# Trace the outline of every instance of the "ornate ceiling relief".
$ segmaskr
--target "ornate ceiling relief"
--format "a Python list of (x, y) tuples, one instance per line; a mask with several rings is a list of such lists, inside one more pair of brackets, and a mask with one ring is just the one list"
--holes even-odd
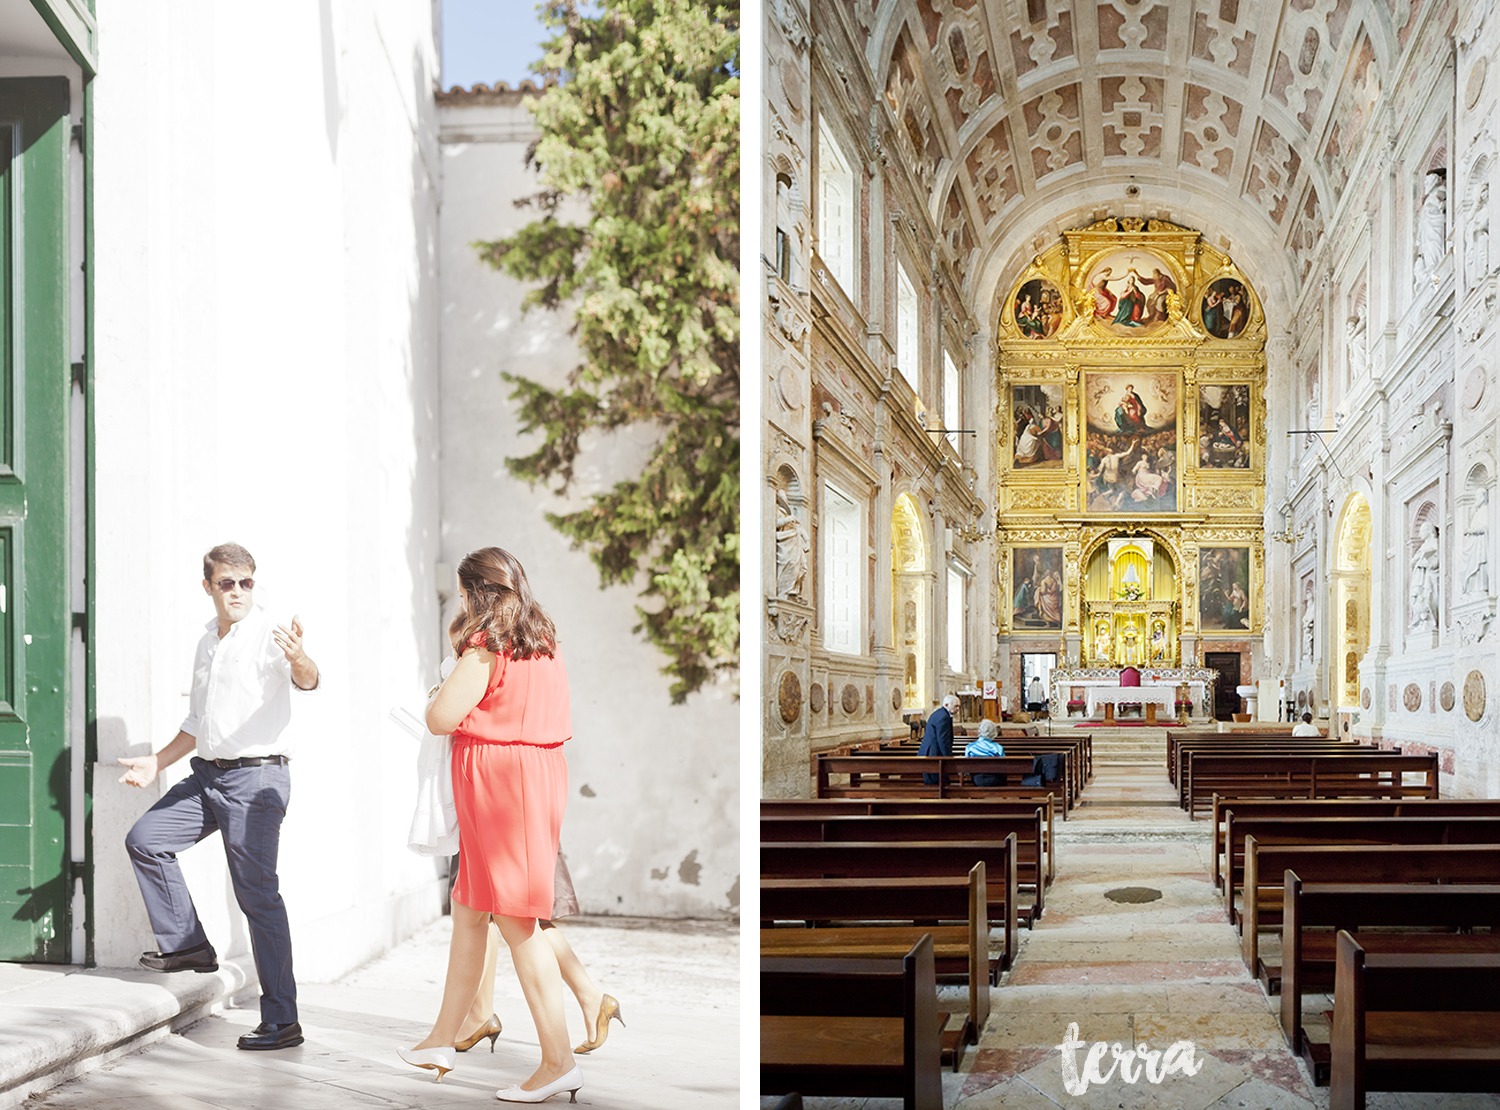
[(1016, 167), (1009, 137), (1009, 122), (1002, 119), (970, 150), (965, 163), (970, 179), (972, 192), (982, 220), (987, 225), (995, 221), (1006, 205), (1020, 193)]
[(1254, 7), (1248, 4), (1227, 5), (1213, 0), (1200, 0), (1193, 16), (1191, 51), (1193, 57), (1227, 69), (1241, 77), (1249, 76), (1257, 35), (1245, 25), (1253, 17)]
[(1026, 103), (1023, 107), (1023, 113), (1032, 147), (1033, 174), (1037, 179), (1083, 161), (1083, 141), (1081, 123), (1081, 85), (1074, 83), (1050, 91)]
[(1349, 0), (1312, 0), (1311, 3), (1288, 5), (1285, 10), (1277, 42), (1269, 95), (1294, 112), (1304, 131), (1312, 131), (1325, 90), (1332, 85), (1332, 70), (1344, 24), (1348, 16)]
[(1031, 3), (1025, 0), (1013, 3), (1007, 25), (1017, 28), (1011, 31), (1010, 42), (1016, 73), (1023, 78), (1033, 70), (1075, 56), (1072, 7), (1068, 0), (1046, 0), (1044, 19), (1033, 22), (1030, 16)]
[(1255, 200), (1276, 225), (1282, 225), (1292, 188), (1296, 185), (1301, 165), (1301, 157), (1269, 122), (1262, 121), (1255, 146), (1246, 193)]
[(1165, 82), (1159, 77), (1133, 76), (1126, 77), (1105, 77), (1100, 80), (1101, 100), (1104, 111), (1102, 118), (1105, 155), (1156, 158), (1160, 156), (1164, 122)]
[(918, 8), (940, 81), (946, 86), (943, 95), (952, 118), (954, 131), (958, 131), (996, 92), (996, 74), (991, 59), (983, 18), (983, 6), (956, 0), (918, 0)]
[(1227, 179), (1233, 170), (1235, 149), (1244, 108), (1238, 101), (1199, 85), (1187, 84), (1184, 108), (1181, 162), (1199, 167)]
[(1299, 211), (1292, 226), (1288, 244), (1297, 260), (1299, 279), (1306, 280), (1318, 247), (1322, 241), (1324, 232), (1324, 222), (1316, 188), (1309, 187), (1305, 203)]
[(1116, 49), (1165, 51), (1169, 9), (1166, 3), (1142, 3), (1137, 0), (1113, 0), (1109, 3), (1100, 3), (1098, 9), (1099, 44), (1101, 52)]
[(946, 232), (945, 240), (952, 254), (955, 274), (962, 287), (978, 244), (969, 224), (959, 185), (956, 181), (950, 189), (944, 209), (945, 215), (944, 225)]
[(911, 37), (910, 28), (904, 28), (892, 52), (886, 83), (886, 101), (897, 123), (897, 143), (906, 156), (906, 160), (924, 188), (932, 188), (935, 169), (943, 154), (934, 119), (931, 103), (923, 82), (921, 62)]
[(1382, 82), (1369, 35), (1363, 34), (1349, 61), (1349, 67), (1333, 111), (1328, 137), (1319, 161), (1335, 192), (1335, 202), (1347, 185), (1350, 170), (1349, 159), (1358, 149), (1373, 108), (1381, 93)]

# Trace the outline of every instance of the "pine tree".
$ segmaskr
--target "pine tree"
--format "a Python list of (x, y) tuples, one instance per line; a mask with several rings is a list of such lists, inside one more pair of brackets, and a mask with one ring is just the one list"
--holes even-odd
[[(551, 523), (592, 555), (603, 585), (642, 581), (639, 631), (665, 654), (675, 704), (717, 675), (737, 672), (739, 617), (739, 188), (738, 0), (604, 0), (581, 11), (577, 0), (546, 0), (539, 8), (553, 36), (534, 72), (556, 83), (532, 103), (541, 136), (528, 157), (540, 166), (543, 190), (528, 200), (540, 217), (509, 238), (477, 245), (487, 263), (534, 284), (525, 305), (573, 312), (582, 360), (561, 390), (513, 374), (503, 374), (519, 404), (522, 433), (541, 432), (544, 442), (530, 455), (505, 460), (512, 474), (562, 493), (569, 489), (583, 434), (645, 424), (658, 430), (657, 444), (639, 475), (619, 482), (581, 511), (547, 515)], [(563, 197), (584, 194), (589, 214), (586, 224), (565, 223), (558, 214)]]

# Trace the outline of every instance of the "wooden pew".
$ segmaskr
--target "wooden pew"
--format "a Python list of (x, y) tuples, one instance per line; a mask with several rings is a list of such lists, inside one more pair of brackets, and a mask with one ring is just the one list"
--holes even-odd
[[(1234, 734), (1202, 729), (1182, 729), (1174, 730), (1168, 729), (1166, 739), (1166, 764), (1170, 780), (1176, 782), (1177, 753), (1181, 744), (1190, 741), (1199, 741), (1222, 742), (1234, 739)], [(1289, 730), (1275, 735), (1281, 738), (1293, 739)]]
[(1275, 740), (1319, 740), (1338, 739), (1323, 736), (1313, 737), (1294, 737), (1288, 728), (1282, 731), (1267, 733), (1257, 733), (1252, 735), (1220, 732), (1216, 730), (1190, 729), (1186, 730), (1167, 730), (1167, 767), (1170, 780), (1175, 783), (1178, 760), (1177, 752), (1182, 744), (1202, 741), (1214, 743), (1230, 743), (1246, 741)]
[[(1018, 784), (1020, 776), (1031, 774), (1031, 757), (939, 757), (863, 755), (857, 756), (836, 756), (818, 755), (817, 760), (816, 793), (818, 798), (853, 797), (917, 797), (1040, 798), (1049, 794), (1060, 797), (1065, 819), (1069, 803), (1065, 793), (1054, 788), (1013, 786), (974, 787), (971, 777), (975, 772), (1012, 776)], [(850, 778), (848, 786), (835, 786), (832, 777), (846, 775)], [(923, 781), (923, 774), (935, 774), (939, 781), (929, 785)]]
[(888, 816), (761, 816), (761, 842), (832, 842), (915, 841), (1002, 841), (1013, 833), (1017, 839), (1017, 870), (1019, 890), (1032, 892), (1033, 903), (1017, 905), (1018, 920), (1029, 928), (1044, 911), (1046, 878), (1043, 854), (1043, 814), (1039, 807), (1024, 815), (970, 815), (956, 814)]
[(780, 1094), (794, 1090), (806, 1094), (902, 1098), (904, 1110), (942, 1110), (938, 1012), (931, 937), (926, 937), (899, 960), (860, 960), (761, 958), (760, 1087), (763, 1094)]
[(988, 920), (1002, 931), (1002, 949), (997, 969), (1007, 969), (1017, 950), (1017, 851), (1013, 834), (1003, 841), (960, 842), (956, 841), (836, 843), (761, 843), (761, 878), (854, 878), (965, 877), (976, 862), (986, 863)]
[[(1181, 791), (1185, 784), (1185, 771), (1189, 754), (1198, 753), (1226, 755), (1289, 754), (1379, 754), (1383, 751), (1376, 745), (1315, 738), (1276, 738), (1272, 739), (1234, 740), (1184, 740), (1177, 743), (1174, 761), (1169, 767), (1169, 778)], [(1385, 754), (1402, 754), (1391, 750)]]
[(1215, 795), (1213, 814), (1216, 843), (1212, 868), (1215, 889), (1223, 889), (1221, 854), (1224, 850), (1223, 810), (1232, 806), (1237, 816), (1297, 817), (1372, 816), (1500, 816), (1500, 799), (1323, 799), (1305, 800), (1221, 798)]
[[(1085, 786), (1092, 776), (1091, 753), (1091, 738), (1040, 738), (1023, 739), (1001, 738), (1006, 757), (1053, 754), (1062, 755), (1064, 762), (1063, 779), (1045, 784), (1049, 789), (1057, 789), (1060, 785), (1066, 794), (1070, 808), (1077, 803)], [(917, 754), (917, 749), (903, 745), (881, 745), (879, 754)], [(974, 737), (955, 737), (954, 756), (966, 755), (967, 745)]]
[[(943, 1031), (943, 1061), (958, 1070), (966, 1043), (977, 1043), (990, 1014), (990, 970), (985, 868), (978, 862), (966, 877), (817, 879), (762, 879), (761, 956), (888, 958), (899, 955), (923, 933), (932, 937), (936, 974), (940, 979), (963, 975), (969, 987), (968, 1013), (961, 1029)], [(772, 922), (807, 922), (808, 928), (774, 928)], [(903, 918), (923, 923), (904, 927), (887, 924)], [(945, 920), (960, 922), (953, 925), (934, 924)]]
[(1500, 953), (1426, 953), (1391, 950), (1379, 935), (1364, 934), (1357, 940), (1346, 931), (1337, 933), (1334, 1015), (1331, 1044), (1330, 1110), (1364, 1110), (1368, 1090), (1484, 1092), (1500, 1089)]
[[(1500, 884), (1424, 884), (1304, 883), (1294, 870), (1285, 874), (1282, 935), (1281, 1023), (1291, 1049), (1302, 1054), (1317, 1085), (1326, 1084), (1329, 1064), (1329, 1044), (1308, 1040), (1302, 1026), (1302, 999), (1308, 991), (1330, 991), (1334, 985), (1334, 933), (1345, 928), (1358, 939), (1366, 935), (1357, 930), (1362, 927), (1459, 928), (1500, 925)], [(1403, 935), (1414, 951), (1500, 950), (1500, 933), (1419, 933), (1379, 933), (1390, 946), (1399, 944)]]
[[(1437, 752), (1412, 756), (1387, 754), (1226, 756), (1188, 752), (1186, 768), (1186, 808), (1191, 815), (1212, 806), (1213, 796), (1290, 798), (1351, 797), (1398, 798), (1439, 796), (1439, 769)], [(1407, 785), (1404, 780), (1407, 774), (1422, 776), (1421, 784)]]
[(1234, 896), (1242, 887), (1244, 872), (1244, 848), (1246, 837), (1253, 835), (1263, 851), (1268, 845), (1317, 844), (1500, 844), (1500, 816), (1356, 816), (1276, 818), (1264, 817), (1240, 817), (1232, 806), (1225, 808), (1227, 855), (1224, 874), (1225, 907), (1232, 924), (1236, 919)]
[[(1188, 778), (1188, 763), (1193, 754), (1211, 754), (1224, 756), (1382, 754), (1382, 750), (1374, 745), (1361, 745), (1342, 741), (1294, 738), (1277, 740), (1224, 743), (1209, 741), (1186, 741), (1178, 744), (1171, 778), (1178, 788), (1180, 798), (1185, 794)], [(1383, 754), (1402, 754), (1392, 751)]]
[(952, 799), (910, 798), (770, 799), (762, 799), (760, 805), (761, 816), (839, 816), (865, 814), (875, 816), (969, 814), (1024, 815), (1039, 807), (1043, 814), (1046, 878), (1049, 885), (1055, 877), (1053, 795), (1039, 799), (972, 798)]
[(1286, 871), (1294, 871), (1306, 882), (1345, 882), (1355, 879), (1369, 883), (1467, 883), (1500, 884), (1500, 845), (1270, 845), (1262, 851), (1252, 835), (1246, 840), (1245, 891), (1240, 912), (1242, 955), (1251, 975), (1260, 975), (1258, 939), (1260, 931), (1281, 930), (1284, 899), (1282, 884)]

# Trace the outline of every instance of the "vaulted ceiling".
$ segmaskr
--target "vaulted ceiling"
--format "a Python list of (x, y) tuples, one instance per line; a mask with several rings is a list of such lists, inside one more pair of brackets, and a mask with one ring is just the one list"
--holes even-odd
[(978, 302), (1065, 229), (1105, 214), (1155, 215), (1198, 228), (1234, 256), (1269, 297), (1290, 309), (1334, 210), (1351, 181), (1388, 82), (1429, 0), (832, 0), (889, 109), (885, 142), (898, 145), (951, 252), (960, 279)]

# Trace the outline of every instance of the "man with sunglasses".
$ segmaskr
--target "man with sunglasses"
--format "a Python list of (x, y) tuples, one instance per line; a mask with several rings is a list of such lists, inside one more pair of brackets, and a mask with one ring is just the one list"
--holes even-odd
[(319, 669), (303, 648), (303, 629), (296, 616), (286, 625), (275, 625), (264, 609), (253, 606), (255, 561), (239, 544), (221, 544), (205, 554), (203, 587), (217, 611), (197, 647), (188, 715), (175, 738), (157, 754), (119, 759), (127, 769), (119, 782), (147, 787), (162, 769), (194, 751), (191, 773), (171, 788), (133, 827), (125, 840), (160, 950), (142, 955), (140, 964), (155, 971), (214, 971), (219, 966), (185, 885), (176, 853), (221, 830), (237, 902), (246, 916), (261, 989), (261, 1025), (237, 1041), (240, 1049), (264, 1050), (291, 1047), (303, 1042), (297, 1011), (289, 926), (276, 872), (280, 829), (289, 798), (288, 747), (281, 736), (290, 718), (291, 689), (312, 690), (319, 684)]

